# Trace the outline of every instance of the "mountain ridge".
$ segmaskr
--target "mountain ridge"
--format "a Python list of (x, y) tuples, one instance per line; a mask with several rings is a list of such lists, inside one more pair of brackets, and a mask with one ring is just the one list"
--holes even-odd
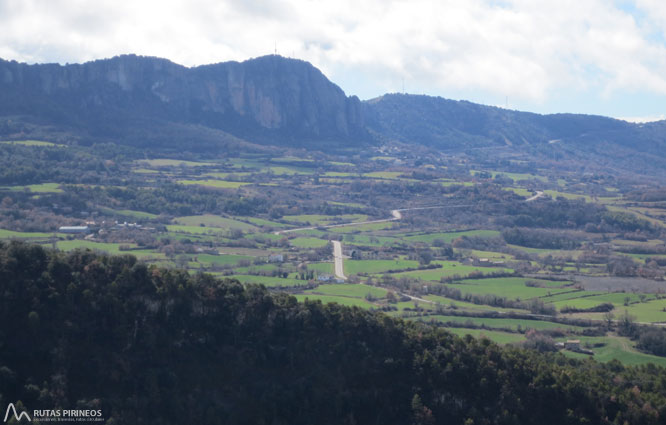
[(124, 55), (108, 59), (64, 66), (55, 64), (30, 65), (0, 60), (0, 81), (5, 93), (0, 102), (1, 115), (32, 114), (56, 123), (60, 119), (68, 124), (88, 130), (94, 135), (108, 131), (104, 122), (97, 122), (99, 118), (116, 121), (115, 129), (130, 128), (139, 120), (147, 118), (160, 121), (200, 124), (259, 141), (350, 140), (363, 137), (364, 131), (358, 98), (346, 96), (340, 88), (332, 83), (316, 68), (304, 61), (287, 60), (276, 56), (266, 56), (242, 62), (226, 62), (189, 68), (161, 58)]
[(261, 145), (317, 149), (360, 148), (395, 142), (422, 146), (430, 150), (467, 152), (471, 149), (502, 149), (511, 154), (566, 158), (587, 155), (644, 172), (641, 161), (649, 163), (650, 172), (663, 173), (666, 168), (666, 121), (638, 124), (598, 115), (570, 114), (538, 114), (425, 95), (390, 94), (364, 101), (348, 95), (313, 65), (305, 61), (272, 55), (247, 60), (188, 67), (161, 58), (130, 55), (124, 55), (80, 64), (25, 64), (0, 59), (0, 136), (6, 138), (22, 137), (29, 128), (39, 128), (37, 135), (47, 135), (55, 128), (63, 128), (87, 143), (109, 141), (144, 147), (164, 147), (174, 149), (216, 149), (217, 140), (227, 140), (225, 147), (242, 140)]

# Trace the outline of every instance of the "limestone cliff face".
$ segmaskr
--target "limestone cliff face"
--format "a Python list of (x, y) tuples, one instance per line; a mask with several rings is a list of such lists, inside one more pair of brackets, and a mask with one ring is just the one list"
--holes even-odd
[(274, 56), (267, 56), (242, 62), (229, 62), (191, 68), (181, 66), (164, 59), (127, 55), (88, 63), (61, 66), (56, 64), (30, 65), (0, 60), (0, 88), (5, 94), (0, 100), (0, 113), (4, 115), (30, 114), (43, 117), (66, 116), (79, 125), (105, 120), (127, 124), (139, 120), (163, 120), (209, 126), (245, 136), (261, 136), (286, 140), (337, 140), (362, 139), (365, 134), (360, 101), (355, 97), (347, 97), (339, 87), (332, 83), (317, 69), (307, 62)]

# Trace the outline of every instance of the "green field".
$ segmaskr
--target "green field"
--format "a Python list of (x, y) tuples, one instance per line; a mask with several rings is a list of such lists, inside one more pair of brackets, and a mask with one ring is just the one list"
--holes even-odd
[(289, 240), (290, 244), (295, 247), (302, 248), (318, 248), (326, 246), (328, 243), (328, 241), (323, 239), (304, 237), (298, 237)]
[(141, 160), (137, 162), (141, 165), (152, 167), (179, 167), (181, 166), (192, 167), (211, 166), (216, 164), (208, 162), (197, 162), (184, 160), (166, 159), (152, 159), (148, 160)]
[(308, 282), (303, 280), (266, 276), (244, 275), (234, 275), (232, 276), (227, 276), (230, 278), (237, 279), (243, 283), (251, 283), (262, 284), (268, 287), (289, 287), (302, 286), (307, 284)]
[(140, 259), (145, 261), (152, 260), (166, 260), (166, 255), (160, 252), (156, 252), (152, 250), (144, 249), (138, 250), (140, 249), (133, 249), (130, 251), (123, 251), (124, 254), (129, 254), (134, 256)]
[(297, 222), (302, 224), (315, 226), (322, 225), (327, 225), (337, 223), (358, 222), (367, 220), (367, 215), (359, 214), (347, 214), (334, 216), (328, 215), (304, 214), (300, 215), (288, 215), (281, 217), (287, 221)]
[(130, 210), (124, 209), (126, 210), (118, 210), (110, 208), (103, 207), (98, 210), (101, 212), (108, 215), (116, 215), (133, 218), (140, 219), (154, 219), (158, 217), (158, 215), (150, 213), (139, 211)]
[(404, 172), (384, 171), (380, 171), (376, 172), (364, 173), (363, 176), (366, 177), (380, 179), (399, 179), (399, 178), (403, 173)]
[(294, 156), (284, 156), (286, 157), (281, 157), (271, 158), (270, 161), (272, 162), (276, 162), (280, 163), (285, 162), (296, 162), (311, 163), (315, 161), (313, 159), (296, 157)]
[[(591, 345), (597, 343), (606, 344), (601, 347), (589, 347), (594, 353), (593, 359), (602, 362), (607, 362), (611, 360), (618, 360), (626, 365), (636, 365), (650, 363), (666, 367), (666, 357), (660, 357), (639, 352), (633, 345), (633, 342), (626, 338), (617, 336), (597, 337), (586, 337), (583, 336), (575, 338), (580, 340), (584, 348), (586, 343)], [(578, 358), (587, 358), (591, 356), (575, 353), (565, 350), (561, 352), (568, 356)]]
[(368, 294), (369, 294), (376, 298), (384, 298), (388, 292), (386, 289), (360, 284), (327, 284), (323, 285), (319, 285), (317, 288), (305, 291), (304, 294), (314, 294), (353, 297), (359, 298), (363, 298)]
[(198, 185), (207, 187), (229, 189), (236, 189), (242, 186), (247, 185), (252, 183), (220, 180), (206, 179), (208, 180), (179, 180), (176, 182), (185, 185)]
[(226, 172), (222, 173), (216, 172), (210, 172), (212, 173), (207, 173), (203, 174), (203, 176), (210, 177), (217, 179), (225, 180), (229, 179), (229, 176), (235, 177), (231, 180), (241, 179), (253, 174), (254, 173), (248, 172)]
[(459, 285), (450, 285), (450, 287), (458, 289), (464, 294), (483, 295), (496, 295), (510, 299), (514, 299), (527, 300), (533, 298), (540, 297), (561, 292), (569, 291), (569, 289), (547, 288), (531, 287), (525, 286), (525, 282), (530, 279), (518, 277), (505, 277), (503, 278), (477, 279), (473, 279), (461, 281)]
[(511, 308), (505, 308), (482, 304), (476, 304), (452, 299), (437, 295), (426, 295), (420, 298), (435, 302), (445, 308), (452, 308), (468, 311), (468, 310), (475, 311), (516, 312), (526, 312), (526, 310), (515, 309)]
[(211, 227), (229, 229), (236, 229), (245, 231), (257, 228), (253, 225), (236, 220), (220, 216), (207, 214), (208, 215), (184, 216), (175, 218), (174, 222), (182, 226), (188, 226), (201, 227), (205, 229), (205, 227)]
[(467, 231), (463, 231), (442, 233), (427, 233), (409, 236), (403, 238), (408, 241), (421, 242), (431, 244), (436, 240), (442, 240), (443, 242), (450, 243), (455, 239), (462, 236), (475, 237), (482, 237), (487, 238), (500, 236), (500, 232), (492, 230), (471, 230)]
[(582, 199), (587, 202), (591, 202), (592, 200), (591, 196), (586, 195), (563, 192), (551, 190), (543, 190), (544, 194), (551, 196), (554, 199), (561, 197), (571, 200), (578, 199)]
[(256, 226), (263, 227), (288, 227), (289, 225), (282, 223), (280, 223), (259, 218), (249, 217), (243, 217), (243, 220), (247, 221)]
[(306, 266), (310, 270), (314, 270), (318, 272), (320, 274), (331, 274), (331, 276), (334, 272), (334, 264), (331, 262), (323, 262), (319, 263), (311, 263)]
[[(623, 309), (631, 307), (639, 311), (646, 310), (650, 310), (641, 307), (634, 303), (640, 303), (640, 295), (632, 293), (600, 293), (596, 295), (581, 297), (573, 299), (563, 300), (552, 302), (559, 309), (566, 306), (581, 309), (588, 309), (604, 303), (612, 303), (616, 309)], [(656, 297), (652, 294), (645, 294), (643, 298), (647, 301), (652, 300)], [(581, 295), (596, 294), (593, 292), (582, 292)], [(624, 306), (625, 300), (631, 305), (628, 306)], [(663, 317), (666, 319), (666, 312)]]
[(35, 193), (60, 193), (65, 192), (61, 188), (59, 183), (44, 183), (40, 184), (36, 184), (23, 186), (13, 186), (9, 187), (10, 190), (19, 191), (27, 190), (27, 191)]
[(661, 299), (657, 300), (653, 300), (643, 303), (632, 304), (626, 307), (624, 305), (617, 308), (616, 314), (622, 314), (625, 310), (629, 312), (629, 314), (635, 317), (637, 321), (641, 322), (664, 323), (666, 322), (666, 303), (666, 299)]
[(432, 263), (442, 265), (442, 268), (397, 273), (393, 276), (397, 278), (406, 277), (416, 279), (420, 279), (428, 281), (435, 281), (439, 282), (442, 277), (452, 277), (459, 276), (461, 279), (473, 273), (479, 273), (484, 274), (506, 272), (510, 274), (513, 270), (494, 267), (480, 267), (465, 265), (457, 262), (449, 261), (435, 261)]
[(306, 294), (297, 294), (295, 296), (300, 303), (306, 300), (314, 301), (318, 300), (324, 303), (336, 303), (341, 305), (350, 306), (355, 306), (360, 307), (365, 309), (378, 307), (373, 304), (363, 299), (359, 298), (339, 296), (326, 295)]
[(545, 297), (542, 297), (541, 300), (547, 303), (552, 303), (567, 300), (577, 299), (578, 298), (590, 296), (603, 294), (603, 292), (595, 291), (590, 291), (576, 290), (572, 289), (571, 292), (563, 293), (558, 294)]
[(388, 221), (386, 222), (373, 223), (361, 224), (352, 224), (345, 226), (341, 226), (328, 229), (330, 231), (338, 233), (370, 232), (375, 231), (389, 229), (393, 228), (395, 225), (395, 221)]
[(344, 270), (346, 276), (362, 273), (367, 273), (369, 274), (385, 272), (391, 270), (399, 270), (409, 268), (414, 268), (419, 266), (418, 261), (408, 260), (344, 260)]
[(237, 264), (241, 261), (245, 260), (250, 261), (254, 260), (255, 257), (240, 255), (226, 254), (220, 255), (200, 254), (195, 255), (196, 261), (204, 265), (222, 266), (229, 265), (233, 265)]
[(343, 241), (344, 245), (379, 246), (385, 245), (389, 245), (392, 243), (401, 241), (397, 238), (380, 236), (366, 235), (348, 234), (343, 235)]
[(29, 232), (20, 232), (3, 229), (0, 229), (0, 239), (9, 239), (14, 238), (18, 239), (27, 238), (48, 238), (53, 237), (54, 233)]
[(69, 251), (80, 248), (87, 248), (93, 250), (105, 252), (109, 254), (127, 254), (132, 255), (134, 251), (122, 251), (119, 249), (120, 245), (125, 245), (131, 247), (135, 247), (137, 246), (134, 244), (106, 243), (83, 240), (69, 240), (67, 241), (58, 241), (56, 245), (58, 249), (65, 251)]
[(500, 318), (490, 318), (472, 317), (458, 316), (434, 315), (421, 318), (424, 321), (435, 321), (445, 323), (449, 322), (463, 325), (467, 323), (477, 326), (484, 326), (497, 329), (525, 330), (529, 329), (542, 330), (560, 329), (567, 330), (582, 330), (582, 327), (562, 324), (554, 322), (535, 320)]
[(275, 175), (299, 175), (312, 174), (313, 170), (296, 167), (284, 166), (262, 166), (261, 171), (268, 171)]

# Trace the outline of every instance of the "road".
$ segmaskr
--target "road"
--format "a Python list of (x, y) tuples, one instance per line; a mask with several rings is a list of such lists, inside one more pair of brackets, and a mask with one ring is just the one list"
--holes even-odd
[[(362, 225), (367, 224), (388, 222), (398, 220), (402, 218), (400, 211), (404, 211), (408, 209), (404, 209), (402, 210), (391, 210), (392, 218), (374, 220), (359, 222), (344, 223), (340, 224), (325, 225), (313, 226), (298, 228), (283, 230), (274, 232), (276, 235), (314, 229), (323, 228), (330, 228), (352, 226)], [(417, 209), (425, 209), (423, 208), (414, 208)], [(432, 206), (427, 208), (433, 208)]]
[(538, 199), (539, 198), (544, 196), (544, 192), (542, 191), (537, 191), (536, 194), (531, 197), (527, 199), (526, 198), (526, 202), (530, 202)]
[[(407, 211), (423, 210), (450, 207), (449, 208), (469, 207), (472, 205), (434, 205), (436, 206), (416, 207), (391, 210), (391, 218), (382, 219), (360, 222), (356, 222), (339, 224), (304, 227), (284, 230), (273, 232), (277, 235), (320, 228), (331, 228), (349, 226), (354, 226), (366, 224), (390, 222), (402, 219), (402, 212)], [(342, 245), (340, 241), (332, 240), (333, 248), (335, 276), (341, 279), (347, 279), (344, 273), (344, 267), (342, 251)], [(431, 302), (429, 301), (404, 294), (412, 299), (424, 302)]]
[(377, 223), (381, 223), (394, 221), (402, 219), (402, 212), (407, 211), (424, 210), (449, 207), (448, 208), (470, 207), (473, 205), (435, 205), (437, 206), (418, 207), (399, 209), (391, 210), (391, 218), (372, 220), (360, 222), (354, 222), (338, 224), (303, 227), (284, 230), (273, 232), (277, 235), (307, 230), (323, 228), (329, 228), (354, 226)]
[(342, 245), (340, 241), (332, 240), (333, 247), (335, 276), (341, 279), (347, 280), (344, 274), (344, 269), (342, 251)]

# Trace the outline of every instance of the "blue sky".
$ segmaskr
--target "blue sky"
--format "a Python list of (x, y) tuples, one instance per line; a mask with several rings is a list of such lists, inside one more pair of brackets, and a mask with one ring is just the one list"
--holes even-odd
[(0, 0), (0, 57), (32, 63), (41, 62), (74, 63), (129, 53), (163, 57), (188, 66), (249, 58), (272, 53), (277, 45), (278, 54), (310, 61), (347, 92), (366, 100), (388, 92), (407, 91), (500, 106), (542, 113), (576, 112), (642, 120), (666, 119), (666, 3), (662, 0), (423, 0), (400, 1), (386, 0), (264, 0)]

